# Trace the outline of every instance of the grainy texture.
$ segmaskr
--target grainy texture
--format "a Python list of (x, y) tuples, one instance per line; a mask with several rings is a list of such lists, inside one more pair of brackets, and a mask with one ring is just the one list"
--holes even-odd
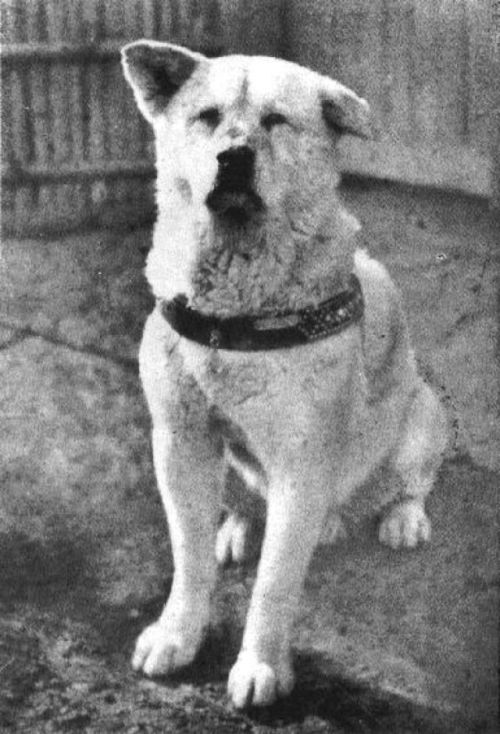
[(234, 714), (225, 697), (225, 679), (236, 654), (254, 574), (252, 569), (226, 570), (219, 580), (211, 635), (197, 663), (176, 681), (151, 681), (130, 673), (129, 660), (136, 634), (158, 613), (168, 591), (172, 570), (167, 532), (151, 466), (146, 409), (141, 394), (134, 356), (142, 325), (151, 304), (140, 269), (151, 232), (144, 230), (128, 233), (97, 232), (53, 240), (14, 240), (5, 242), (0, 294), (0, 399), (3, 418), (0, 512), (0, 731), (11, 732), (211, 732), (293, 733), (418, 732), (461, 734), (496, 732), (498, 633), (497, 507), (499, 442), (494, 345), (495, 299), (498, 273), (497, 230), (484, 202), (441, 194), (353, 183), (343, 191), (349, 207), (363, 223), (363, 241), (389, 268), (407, 301), (410, 326), (422, 366), (459, 422), (457, 440), (428, 504), (435, 534), (428, 549), (404, 554), (380, 547), (371, 520), (353, 522), (346, 541), (318, 548), (310, 569), (296, 625), (298, 687), (290, 700), (262, 713)]
[(494, 87), (498, 64), (498, 12), (488, 0), (403, 0), (351, 0), (345, 3), (253, 0), (212, 0), (203, 3), (174, 0), (127, 0), (123, 3), (93, 0), (4, 0), (2, 7), (3, 56), (2, 73), (2, 153), (4, 172), (2, 222), (7, 231), (28, 234), (76, 229), (81, 225), (144, 221), (153, 217), (151, 135), (138, 114), (120, 73), (118, 49), (130, 40), (143, 37), (172, 41), (212, 53), (244, 52), (284, 56), (339, 79), (369, 99), (379, 121), (380, 139), (369, 145), (346, 140), (344, 169), (380, 177), (460, 189), (486, 196), (494, 195), (490, 161), (495, 154)]
[(2, 4), (2, 70), (3, 192), (2, 223), (6, 231), (36, 235), (48, 229), (52, 231), (74, 230), (83, 224), (146, 220), (153, 215), (152, 182), (153, 162), (150, 152), (151, 134), (138, 114), (122, 75), (119, 59), (120, 48), (128, 42), (143, 37), (167, 40), (202, 50), (210, 54), (233, 52), (277, 54), (279, 50), (279, 3), (270, 6), (263, 0), (212, 0), (203, 3), (174, 0), (113, 0), (5, 0)]
[(306, 4), (298, 0), (290, 0), (284, 19), (283, 44), (287, 58), (335, 77), (369, 100), (378, 122), (379, 138), (370, 145), (353, 140), (346, 141), (346, 170), (413, 183), (427, 184), (487, 195), (492, 191), (490, 168), (495, 122), (493, 46), (498, 29), (498, 17), (494, 20), (490, 0), (471, 2), (461, 0), (353, 0), (341, 4), (316, 0)]

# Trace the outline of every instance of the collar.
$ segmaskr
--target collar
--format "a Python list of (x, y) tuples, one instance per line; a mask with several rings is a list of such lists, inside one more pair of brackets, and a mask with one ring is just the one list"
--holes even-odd
[(217, 349), (243, 351), (257, 351), (286, 348), (306, 344), (341, 332), (362, 318), (364, 307), (363, 296), (358, 278), (352, 273), (348, 289), (325, 301), (315, 308), (308, 308), (295, 311), (287, 311), (261, 316), (243, 316), (223, 318), (205, 315), (187, 306), (182, 296), (177, 296), (172, 300), (158, 300), (160, 312), (173, 329), (182, 336), (201, 345)]

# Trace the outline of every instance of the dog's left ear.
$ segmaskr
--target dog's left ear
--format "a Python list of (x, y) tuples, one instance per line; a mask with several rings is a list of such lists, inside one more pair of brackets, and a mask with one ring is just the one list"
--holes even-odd
[(165, 108), (172, 97), (191, 76), (200, 63), (207, 62), (206, 57), (201, 54), (192, 52), (182, 47), (173, 44), (144, 40), (127, 44), (122, 50), (122, 64), (125, 76), (132, 88), (139, 108), (148, 121), (152, 123), (155, 116)]
[(324, 118), (329, 127), (333, 129), (337, 134), (349, 134), (368, 139), (374, 137), (370, 108), (366, 100), (359, 97), (351, 90), (338, 82), (329, 79), (327, 83), (320, 92), (320, 99)]

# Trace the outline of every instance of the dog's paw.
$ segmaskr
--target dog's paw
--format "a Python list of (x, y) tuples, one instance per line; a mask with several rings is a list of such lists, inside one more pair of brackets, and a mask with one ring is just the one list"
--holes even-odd
[(380, 542), (394, 549), (403, 548), (414, 548), (420, 543), (429, 542), (431, 534), (431, 523), (421, 502), (409, 499), (394, 506), (380, 524), (379, 537)]
[(237, 515), (233, 514), (228, 516), (219, 529), (217, 535), (215, 552), (217, 561), (219, 565), (226, 565), (230, 563), (242, 563), (247, 557), (249, 528), (250, 524), (248, 520)]
[(192, 628), (184, 629), (179, 625), (170, 626), (162, 621), (158, 621), (144, 629), (138, 638), (132, 658), (132, 666), (134, 670), (141, 670), (148, 676), (166, 675), (186, 666), (192, 662), (196, 655), (203, 639), (204, 628)]
[(282, 661), (277, 665), (272, 665), (268, 662), (260, 661), (254, 654), (241, 652), (230, 673), (228, 683), (228, 693), (235, 707), (241, 709), (250, 706), (266, 706), (272, 704), (277, 698), (289, 695), (293, 688), (295, 679), (291, 665), (289, 661)]

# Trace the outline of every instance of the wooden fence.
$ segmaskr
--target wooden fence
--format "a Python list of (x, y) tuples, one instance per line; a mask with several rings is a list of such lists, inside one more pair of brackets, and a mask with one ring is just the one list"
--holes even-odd
[(369, 98), (379, 121), (381, 139), (370, 146), (349, 141), (346, 148), (345, 168), (360, 173), (464, 190), (484, 196), (492, 194), (492, 148), (496, 129), (493, 117), (492, 12), (488, 0), (349, 0), (345, 2), (292, 0), (2, 0), (2, 221), (4, 230), (19, 234), (66, 230), (85, 224), (137, 222), (151, 217), (153, 211), (151, 133), (138, 113), (120, 72), (119, 50), (124, 43), (139, 37), (169, 40), (214, 54), (236, 52), (281, 55), (335, 76)]
[(123, 80), (119, 59), (120, 48), (129, 41), (142, 37), (166, 40), (188, 45), (213, 55), (237, 50), (277, 55), (279, 51), (279, 4), (270, 5), (261, 0), (1, 0), (2, 54), (2, 220), (4, 231), (20, 234), (71, 229), (83, 224), (105, 224), (109, 222), (139, 222), (150, 217), (153, 210), (151, 136), (149, 128), (136, 111), (131, 92)]

